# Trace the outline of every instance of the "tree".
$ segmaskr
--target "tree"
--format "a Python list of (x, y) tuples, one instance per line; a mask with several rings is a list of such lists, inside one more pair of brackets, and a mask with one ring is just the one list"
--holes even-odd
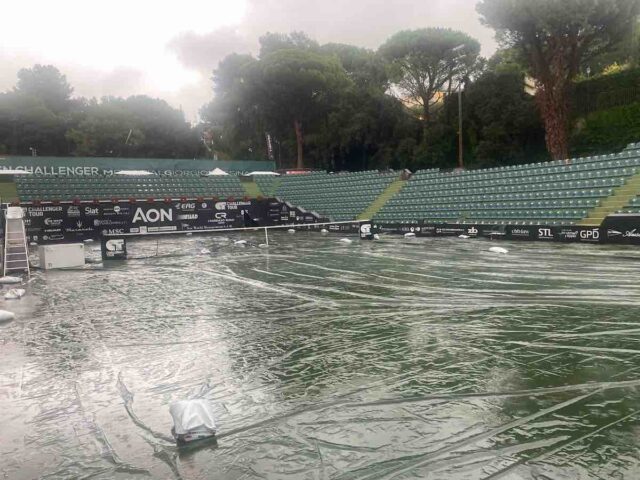
[(182, 112), (169, 106), (165, 101), (144, 96), (133, 96), (126, 99), (105, 96), (99, 103), (95, 100), (88, 102), (83, 117), (77, 126), (67, 131), (67, 138), (75, 147), (73, 154), (84, 156), (115, 156), (165, 158), (194, 158), (203, 148), (198, 135), (184, 119)]
[(477, 67), (480, 48), (479, 42), (462, 32), (441, 28), (427, 28), (415, 30), (407, 30), (397, 33), (387, 40), (379, 49), (379, 54), (391, 64), (391, 79), (396, 90), (404, 102), (419, 109), (421, 118), (426, 125), (432, 114), (432, 107), (440, 101), (442, 93), (450, 93), (464, 80), (472, 75)]
[(57, 68), (51, 65), (43, 65), (37, 64), (30, 68), (23, 68), (18, 73), (18, 81), (15, 90), (19, 93), (32, 96), (41, 100), (48, 109), (55, 113), (65, 112), (69, 109), (71, 95), (73, 91), (66, 78)]
[(264, 57), (279, 50), (293, 49), (317, 51), (319, 47), (318, 43), (314, 40), (308, 37), (306, 33), (299, 31), (295, 31), (288, 34), (276, 33), (268, 32), (259, 38), (259, 42), (261, 47), (259, 57)]
[(309, 51), (293, 49), (283, 49), (268, 54), (253, 65), (248, 74), (249, 90), (258, 115), (262, 118), (270, 131), (282, 132), (288, 126), (295, 132), (297, 155), (297, 168), (303, 168), (304, 164), (303, 148), (304, 144), (304, 129), (320, 119), (336, 101), (341, 92), (350, 83), (343, 68), (335, 58)]
[(572, 81), (578, 73), (582, 62), (610, 48), (622, 39), (638, 13), (639, 5), (638, 0), (481, 0), (477, 6), (482, 22), (496, 30), (498, 39), (503, 46), (517, 48), (526, 59), (530, 74), (537, 83), (537, 100), (545, 127), (547, 148), (554, 159), (568, 158), (569, 105), (569, 93)]

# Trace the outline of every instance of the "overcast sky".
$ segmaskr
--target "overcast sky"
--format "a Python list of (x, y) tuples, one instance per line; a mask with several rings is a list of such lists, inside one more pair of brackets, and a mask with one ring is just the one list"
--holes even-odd
[(218, 61), (231, 52), (254, 53), (258, 51), (258, 37), (268, 31), (286, 33), (300, 29), (321, 43), (340, 42), (375, 49), (391, 35), (399, 30), (435, 26), (448, 27), (464, 31), (480, 41), (483, 55), (488, 56), (496, 49), (492, 31), (480, 25), (475, 8), (476, 0), (327, 0), (321, 1), (285, 0), (185, 0), (168, 2), (145, 0), (113, 0), (100, 2), (88, 0), (5, 0), (2, 4), (3, 25), (0, 29), (0, 92), (15, 86), (17, 70), (38, 63), (53, 64), (65, 74), (79, 96), (91, 96), (144, 94), (165, 99), (174, 106), (183, 108), (188, 119), (195, 122), (198, 109), (212, 97), (210, 76)]

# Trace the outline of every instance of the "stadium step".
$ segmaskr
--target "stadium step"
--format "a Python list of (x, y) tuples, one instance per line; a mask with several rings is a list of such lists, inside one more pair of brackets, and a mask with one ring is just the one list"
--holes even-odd
[(253, 181), (242, 181), (242, 185), (246, 193), (246, 195), (252, 198), (255, 198), (263, 195), (260, 189), (257, 184)]
[(383, 206), (403, 188), (406, 183), (406, 180), (397, 179), (390, 184), (357, 218), (359, 220), (367, 220), (373, 218)]
[(640, 173), (636, 173), (623, 185), (614, 189), (613, 194), (602, 200), (600, 205), (590, 210), (587, 217), (578, 222), (578, 225), (593, 226), (599, 226), (607, 215), (614, 213), (628, 204), (630, 200), (640, 194)]
[(12, 180), (8, 182), (6, 181), (0, 181), (0, 203), (11, 203), (18, 200), (18, 196), (16, 184)]

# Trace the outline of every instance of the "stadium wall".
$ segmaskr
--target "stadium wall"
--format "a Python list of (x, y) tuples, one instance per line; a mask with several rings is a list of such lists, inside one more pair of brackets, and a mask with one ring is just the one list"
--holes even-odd
[(276, 167), (273, 161), (246, 161), (238, 160), (230, 161), (206, 159), (164, 159), (142, 158), (55, 157), (1, 156), (0, 161), (0, 170), (23, 170), (39, 175), (79, 176), (96, 175), (111, 175), (120, 170), (147, 170), (163, 175), (202, 175), (218, 167), (226, 172), (244, 173), (255, 171), (272, 171)]

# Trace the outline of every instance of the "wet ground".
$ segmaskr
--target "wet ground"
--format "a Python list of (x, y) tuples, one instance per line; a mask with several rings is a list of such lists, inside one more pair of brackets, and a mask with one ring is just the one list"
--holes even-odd
[[(531, 243), (496, 243), (511, 250), (506, 256), (487, 252), (492, 243), (482, 240), (385, 238), (383, 242), (343, 244), (334, 236), (283, 233), (272, 236), (270, 249), (234, 246), (230, 239), (245, 238), (257, 245), (261, 237), (190, 237), (139, 241), (130, 246), (131, 260), (108, 266), (93, 265), (83, 270), (36, 272), (22, 301), (0, 301), (0, 308), (16, 311), (16, 320), (0, 325), (0, 478), (335, 479), (640, 479), (640, 252), (637, 248)], [(217, 441), (178, 451), (170, 437), (169, 404), (177, 399), (204, 397), (213, 403), (220, 429)]]

